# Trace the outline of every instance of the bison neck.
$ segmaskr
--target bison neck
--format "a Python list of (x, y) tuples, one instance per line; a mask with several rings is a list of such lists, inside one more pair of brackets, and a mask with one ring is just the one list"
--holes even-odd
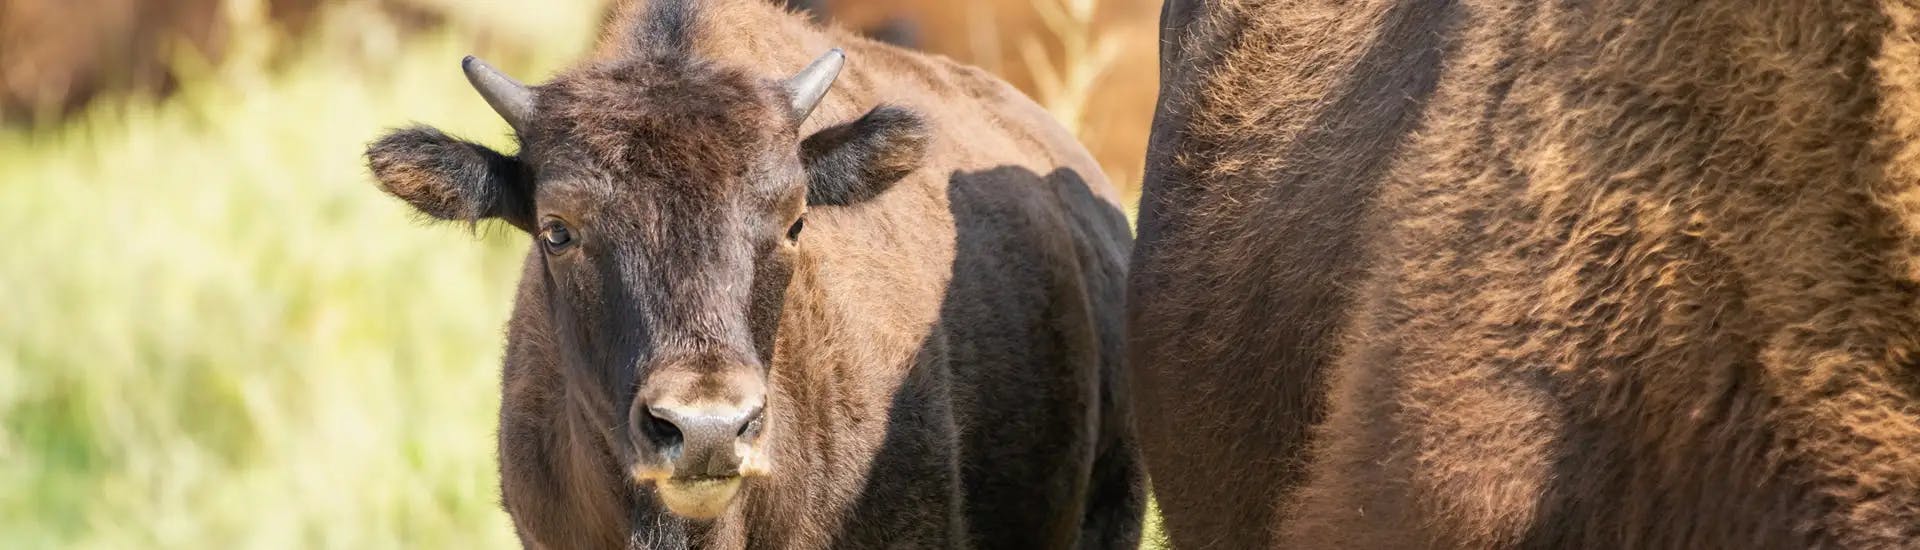
[[(845, 281), (854, 279), (810, 259), (802, 259), (790, 284), (770, 368), (769, 423), (766, 445), (772, 464), (771, 475), (757, 480), (744, 492), (739, 519), (754, 541), (778, 541), (777, 547), (830, 547), (844, 540), (856, 516), (861, 524), (885, 525), (893, 511), (867, 510), (863, 488), (885, 485), (891, 496), (914, 496), (924, 488), (888, 479), (896, 465), (884, 454), (900, 444), (926, 454), (939, 452), (931, 441), (913, 441), (950, 435), (951, 415), (944, 409), (923, 406), (949, 401), (945, 377), (943, 341), (931, 316), (920, 322), (899, 322), (922, 313), (900, 309), (900, 304), (925, 302), (911, 299), (889, 300), (846, 288)], [(924, 474), (935, 479), (951, 476), (950, 470)], [(808, 230), (833, 223), (825, 219)], [(946, 499), (944, 491), (926, 497)], [(928, 425), (944, 423), (948, 430)], [(903, 401), (915, 406), (896, 407)]]

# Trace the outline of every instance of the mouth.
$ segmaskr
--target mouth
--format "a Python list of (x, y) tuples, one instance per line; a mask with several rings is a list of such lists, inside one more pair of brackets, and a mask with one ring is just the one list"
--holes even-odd
[(673, 514), (686, 518), (700, 520), (716, 518), (724, 512), (736, 495), (744, 479), (739, 476), (725, 477), (688, 479), (661, 479), (656, 482), (656, 492), (663, 503)]
[(743, 442), (736, 444), (735, 451), (741, 458), (736, 467), (718, 471), (702, 468), (693, 468), (683, 471), (670, 459), (663, 462), (639, 461), (629, 466), (629, 476), (639, 486), (652, 485), (659, 500), (672, 515), (691, 520), (710, 520), (721, 516), (737, 498), (742, 485), (747, 478), (767, 476), (771, 471), (768, 454), (762, 449)]

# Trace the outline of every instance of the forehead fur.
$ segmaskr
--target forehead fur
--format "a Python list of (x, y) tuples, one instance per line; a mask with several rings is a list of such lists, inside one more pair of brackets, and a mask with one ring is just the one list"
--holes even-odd
[(589, 162), (616, 175), (664, 177), (679, 181), (725, 182), (781, 144), (791, 144), (793, 129), (776, 86), (759, 78), (704, 62), (673, 58), (619, 60), (590, 65), (564, 74), (538, 89), (533, 135), (525, 147), (535, 164)]

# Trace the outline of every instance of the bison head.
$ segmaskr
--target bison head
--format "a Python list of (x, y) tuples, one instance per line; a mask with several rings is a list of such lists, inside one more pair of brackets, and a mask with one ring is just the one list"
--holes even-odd
[(799, 128), (833, 83), (845, 58), (835, 49), (788, 79), (774, 81), (682, 56), (656, 56), (591, 63), (534, 88), (525, 86), (471, 57), (463, 64), (475, 88), (516, 131), (521, 151), (513, 157), (423, 127), (395, 131), (370, 146), (369, 162), (382, 188), (430, 216), (453, 220), (501, 219), (534, 238), (522, 295), (541, 297), (519, 306), (516, 316), (533, 316), (573, 398), (602, 425), (610, 453), (675, 514), (692, 518), (717, 517), (727, 506), (744, 478), (769, 473), (766, 433), (779, 429), (779, 411), (768, 410), (769, 363), (796, 267), (806, 258), (805, 218), (809, 205), (844, 204), (876, 196), (918, 166), (927, 140), (920, 119), (908, 110), (882, 106), (853, 121), (801, 138)]

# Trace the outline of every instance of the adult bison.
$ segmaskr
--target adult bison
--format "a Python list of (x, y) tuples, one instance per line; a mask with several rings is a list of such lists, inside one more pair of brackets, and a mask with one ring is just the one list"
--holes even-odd
[(1920, 545), (1920, 6), (1904, 1), (1463, 1), (1171, 0), (1164, 9), (1163, 82), (1129, 291), (1130, 346), (1143, 451), (1173, 542), (1180, 548), (1887, 548)]
[(540, 548), (1124, 547), (1135, 543), (1144, 498), (1120, 377), (1120, 304), (1128, 233), (1107, 181), (1073, 137), (1015, 90), (981, 71), (815, 26), (762, 0), (715, 1), (661, 0), (622, 7), (598, 53), (543, 85), (528, 87), (471, 58), (464, 67), (479, 92), (515, 130), (521, 149), (512, 157), (423, 127), (394, 131), (370, 146), (368, 160), (383, 189), (436, 219), (500, 219), (532, 237), (507, 338), (500, 439), (503, 501), (525, 545)]

